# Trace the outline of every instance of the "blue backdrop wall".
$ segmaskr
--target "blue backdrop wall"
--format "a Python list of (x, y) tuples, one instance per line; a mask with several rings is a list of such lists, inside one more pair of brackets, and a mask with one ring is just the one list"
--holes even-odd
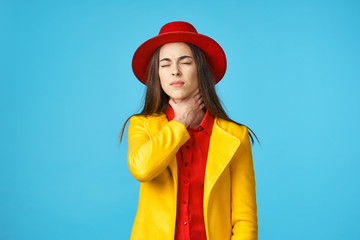
[(181, 20), (191, 22), (200, 33), (210, 36), (220, 43), (227, 55), (228, 69), (224, 78), (217, 86), (217, 90), (230, 117), (249, 126), (256, 132), (262, 144), (253, 146), (259, 225), (259, 239), (291, 240), (302, 239), (360, 239), (358, 228), (360, 215), (359, 168), (360, 76), (359, 72), (360, 40), (360, 5), (358, 1), (283, 1), (279, 0), (267, 1), (135, 1), (12, 1), (0, 2), (1, 42), (1, 73), (0, 104), (1, 108), (0, 227), (0, 239), (29, 240), (56, 239), (129, 239), (137, 205), (139, 183), (129, 173), (126, 162), (126, 139), (122, 144), (118, 144), (118, 134), (126, 118), (140, 109), (145, 88), (135, 78), (131, 69), (132, 54), (142, 42), (158, 34), (159, 28), (167, 22)]

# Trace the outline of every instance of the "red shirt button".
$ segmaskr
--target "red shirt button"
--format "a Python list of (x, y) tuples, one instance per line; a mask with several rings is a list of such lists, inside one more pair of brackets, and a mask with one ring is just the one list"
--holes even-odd
[(184, 183), (187, 184), (188, 182), (188, 180), (184, 180)]

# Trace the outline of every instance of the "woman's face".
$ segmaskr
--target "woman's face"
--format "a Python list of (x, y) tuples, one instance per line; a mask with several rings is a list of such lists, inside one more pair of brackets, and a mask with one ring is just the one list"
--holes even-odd
[(159, 75), (162, 88), (167, 95), (175, 100), (181, 100), (187, 97), (198, 88), (197, 68), (193, 56), (192, 52), (189, 46), (182, 42), (176, 42), (174, 43), (169, 43), (164, 45), (160, 48), (159, 57)]

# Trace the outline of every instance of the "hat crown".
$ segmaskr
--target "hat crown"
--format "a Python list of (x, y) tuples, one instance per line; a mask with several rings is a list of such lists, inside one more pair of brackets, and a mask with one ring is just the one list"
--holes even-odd
[(175, 22), (171, 22), (164, 25), (160, 30), (159, 35), (171, 32), (188, 32), (197, 33), (197, 31), (194, 26), (189, 23), (181, 21), (177, 21)]
[(193, 25), (187, 22), (181, 21), (175, 21), (163, 25), (160, 30), (158, 35), (149, 39), (139, 46), (135, 52), (133, 57), (132, 64), (133, 71), (137, 79), (146, 85), (149, 74), (149, 65), (155, 51), (160, 47), (168, 43), (179, 42), (183, 42), (195, 45), (202, 50), (206, 58), (208, 64), (211, 70), (216, 84), (218, 82), (223, 78), (226, 70), (226, 57), (224, 52), (220, 45), (213, 39), (203, 34), (199, 34)]

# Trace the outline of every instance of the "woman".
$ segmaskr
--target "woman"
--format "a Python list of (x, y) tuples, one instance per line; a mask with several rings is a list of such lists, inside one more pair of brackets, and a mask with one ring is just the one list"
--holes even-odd
[(121, 132), (122, 136), (126, 122), (130, 119), (128, 131), (128, 148), (127, 159), (129, 169), (134, 178), (141, 182), (138, 207), (131, 235), (133, 240), (156, 239), (166, 240), (175, 239), (217, 240), (230, 239), (257, 239), (257, 216), (254, 174), (250, 142), (254, 140), (246, 126), (232, 121), (225, 113), (216, 94), (214, 85), (221, 80), (226, 70), (226, 57), (220, 45), (210, 38), (197, 32), (193, 26), (186, 22), (171, 22), (162, 27), (159, 34), (143, 43), (134, 53), (132, 65), (135, 76), (147, 86), (144, 108), (141, 113), (131, 116), (125, 123)]

